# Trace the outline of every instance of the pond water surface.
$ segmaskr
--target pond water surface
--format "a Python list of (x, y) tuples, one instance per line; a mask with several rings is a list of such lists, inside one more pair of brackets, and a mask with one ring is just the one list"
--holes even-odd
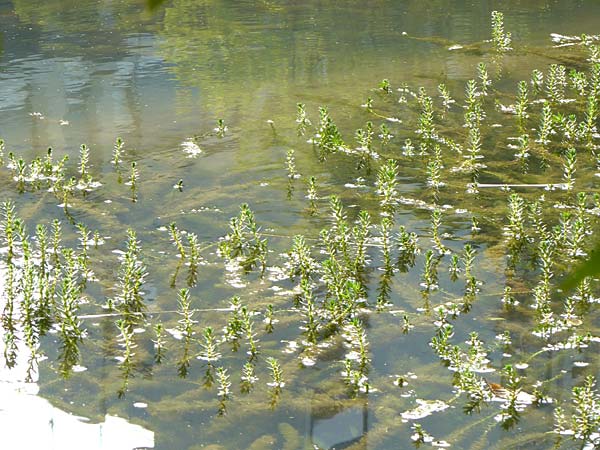
[[(464, 87), (482, 61), (489, 66), (501, 103), (513, 103), (518, 80), (529, 80), (533, 68), (545, 71), (550, 64), (578, 61), (553, 50), (550, 34), (575, 35), (598, 33), (599, 2), (570, 0), (554, 1), (269, 1), (171, 0), (150, 14), (139, 1), (0, 1), (0, 135), (9, 151), (28, 161), (52, 148), (56, 157), (69, 156), (69, 170), (75, 176), (81, 143), (90, 147), (90, 174), (103, 185), (84, 196), (77, 193), (66, 215), (52, 192), (16, 188), (10, 169), (0, 168), (1, 200), (12, 200), (32, 235), (37, 223), (63, 222), (63, 243), (77, 248), (76, 222), (98, 231), (104, 243), (88, 250), (95, 279), (86, 284), (79, 311), (86, 336), (80, 343), (81, 359), (65, 373), (58, 334), (54, 329), (41, 338), (37, 395), (64, 411), (97, 423), (116, 415), (153, 433), (153, 449), (401, 449), (414, 447), (414, 422), (455, 449), (555, 448), (553, 403), (527, 407), (516, 424), (505, 426), (497, 421), (501, 402), (487, 401), (479, 411), (465, 412), (469, 397), (456, 391), (454, 374), (430, 347), (440, 304), (461, 303), (451, 341), (463, 348), (472, 331), (486, 344), (490, 382), (501, 382), (499, 371), (507, 364), (522, 364), (523, 390), (530, 393), (536, 380), (552, 380), (544, 386), (553, 400), (569, 402), (570, 390), (600, 367), (592, 354), (537, 352), (544, 344), (530, 332), (534, 320), (529, 293), (536, 282), (535, 255), (510, 270), (503, 234), (508, 194), (492, 187), (470, 196), (448, 170), (448, 186), (437, 199), (444, 213), (440, 234), (449, 250), (461, 255), (466, 242), (476, 249), (477, 300), (464, 309), (465, 282), (449, 280), (450, 256), (444, 256), (439, 265), (439, 290), (424, 293), (422, 286), (426, 250), (432, 246), (430, 201), (423, 164), (401, 154), (405, 137), (416, 143), (418, 108), (396, 102), (404, 83), (415, 93), (421, 85), (439, 104), (437, 86), (443, 82), (458, 101), (442, 130), (457, 141), (462, 134)], [(325, 260), (318, 244), (320, 229), (331, 226), (330, 195), (339, 195), (351, 225), (362, 208), (370, 212), (374, 224), (364, 283), (366, 304), (359, 314), (369, 341), (369, 392), (350, 392), (342, 375), (347, 348), (340, 333), (323, 332), (319, 350), (307, 350), (298, 305), (298, 281), (288, 278), (283, 267), (294, 235), (304, 234), (316, 260)], [(117, 314), (104, 308), (114, 295), (128, 226), (136, 230), (147, 272), (143, 288), (148, 317), (134, 330), (135, 353), (130, 373), (123, 369)], [(422, 252), (405, 271), (395, 267), (388, 279), (381, 251), (379, 200), (374, 186), (378, 167), (388, 158), (398, 159), (400, 195), (407, 200), (395, 210), (394, 232), (402, 225), (419, 236)], [(368, 121), (387, 124), (395, 138), (368, 172), (347, 155), (335, 154), (322, 163), (309, 140), (319, 120), (318, 106), (327, 106), (346, 141), (354, 143), (354, 131)], [(248, 203), (268, 241), (267, 270), (244, 273), (218, 256), (216, 242), (229, 232), (229, 219), (238, 215), (241, 203)], [(253, 361), (258, 379), (249, 393), (241, 392), (240, 379), (248, 348), (244, 339), (236, 352), (228, 341), (219, 343), (220, 360), (210, 365), (202, 357), (203, 330), (210, 325), (219, 339), (228, 319), (233, 295), (251, 310), (260, 351)], [(480, 183), (562, 183), (561, 164), (547, 172), (533, 170), (526, 181), (505, 144), (515, 125), (490, 101), (487, 121), (509, 123), (501, 132), (484, 136), (484, 146), (496, 159), (481, 174)], [(199, 239), (202, 259), (196, 282), (191, 282), (167, 231), (171, 222)], [(499, 61), (489, 43), (491, 11), (502, 10), (516, 50)], [(195, 332), (186, 346), (179, 332), (178, 292), (189, 287)], [(285, 384), (280, 391), (266, 384), (272, 380), (267, 358), (274, 357), (281, 363)], [(524, 305), (508, 311), (500, 300), (508, 279)], [(312, 125), (302, 137), (297, 132), (297, 103), (304, 103)], [(218, 393), (217, 367), (227, 369), (232, 393), (224, 400)], [(164, 325), (165, 357), (157, 363), (153, 325)], [(317, 183), (317, 215), (309, 212), (307, 181), (313, 175)], [(116, 137), (124, 139), (122, 173), (111, 163)], [(578, 188), (595, 193), (598, 178), (582, 169)], [(286, 155), (293, 149), (299, 178), (287, 176)], [(139, 171), (134, 202), (128, 180), (131, 161)], [(391, 101), (377, 88), (383, 78), (389, 79), (396, 97)], [(579, 333), (598, 332), (593, 308)], [(264, 321), (271, 304), (277, 321), (269, 331)], [(510, 331), (513, 344), (504, 347), (495, 336)], [(370, 96), (381, 118), (361, 107)], [(568, 199), (570, 194), (547, 192), (548, 199)], [(315, 297), (325, 292), (321, 279), (315, 281)], [(544, 192), (522, 191), (530, 202)], [(215, 127), (221, 118), (227, 128), (221, 137)], [(474, 233), (471, 216), (477, 217), (482, 231)], [(146, 433), (135, 446), (149, 445)], [(383, 293), (385, 308), (375, 308)], [(405, 329), (405, 314), (415, 328)]]

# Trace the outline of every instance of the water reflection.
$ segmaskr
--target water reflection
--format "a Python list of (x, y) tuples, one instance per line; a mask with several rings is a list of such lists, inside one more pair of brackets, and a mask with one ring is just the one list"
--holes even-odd
[[(3, 441), (15, 449), (45, 448), (51, 450), (61, 450), (80, 449), (84, 444), (86, 449), (95, 450), (130, 450), (134, 448), (154, 448), (154, 433), (146, 428), (130, 423), (125, 419), (107, 413), (101, 423), (89, 423), (89, 418), (76, 416), (54, 406), (47, 400), (38, 395), (39, 384), (49, 380), (40, 380), (38, 362), (25, 342), (23, 329), (14, 330), (17, 337), (16, 359), (8, 367), (4, 358), (0, 358), (0, 395), (2, 399), (2, 408), (0, 408), (0, 427)], [(0, 279), (5, 280), (7, 268), (2, 265), (0, 269)], [(0, 341), (5, 342), (6, 330), (0, 325)], [(5, 299), (0, 296), (0, 310), (5, 310)], [(20, 308), (17, 306), (15, 313), (20, 315)], [(86, 370), (80, 366), (77, 370)]]
[[(112, 182), (113, 168), (108, 163), (116, 136), (123, 136), (127, 143), (125, 159), (141, 161), (141, 181), (149, 180), (140, 191), (150, 201), (143, 205), (103, 205), (98, 210), (74, 213), (108, 228), (105, 232), (119, 236), (123, 222), (136, 223), (159, 251), (153, 249), (152, 274), (159, 285), (155, 310), (173, 309), (175, 296), (165, 281), (176, 266), (159, 259), (167, 253), (157, 229), (169, 216), (185, 222), (205, 240), (224, 234), (224, 223), (183, 212), (214, 204), (228, 211), (236, 209), (242, 198), (257, 202), (260, 216), (287, 231), (318, 229), (320, 221), (290, 216), (306, 206), (292, 199), (307, 188), (298, 182), (287, 203), (283, 203), (285, 194), (267, 187), (283, 178), (284, 153), (293, 145), (284, 131), (293, 131), (296, 101), (307, 101), (314, 121), (316, 106), (329, 103), (346, 128), (365, 125), (356, 98), (367, 94), (384, 77), (394, 77), (394, 87), (404, 81), (434, 89), (441, 79), (457, 83), (475, 76), (474, 66), (483, 55), (449, 50), (447, 43), (480, 42), (489, 36), (489, 12), (496, 6), (493, 2), (435, 1), (349, 1), (341, 8), (333, 2), (240, 2), (172, 0), (154, 16), (143, 17), (136, 1), (75, 3), (51, 1), (40, 4), (15, 0), (9, 14), (0, 16), (5, 47), (0, 60), (0, 131), (12, 150), (31, 152), (51, 146), (74, 155), (81, 142), (91, 145), (93, 167)], [(152, 398), (154, 415), (146, 419), (157, 426), (165, 449), (175, 439), (180, 448), (188, 448), (209, 437), (215, 441), (227, 438), (227, 424), (242, 424), (252, 430), (257, 423), (274, 429), (273, 420), (289, 400), (295, 416), (306, 413), (311, 444), (324, 448), (368, 448), (369, 405), (365, 397), (342, 409), (332, 401), (328, 409), (311, 404), (311, 399), (289, 399), (286, 389), (265, 392), (263, 360), (256, 361), (261, 383), (241, 385), (251, 395), (214, 407), (215, 366), (200, 367), (196, 361), (197, 342), (191, 338), (171, 343), (170, 353), (161, 353), (159, 346), (149, 358), (166, 364), (152, 367), (154, 379), (133, 378), (134, 366), (123, 365), (119, 374), (110, 349), (90, 365), (89, 383), (102, 389), (103, 399), (90, 399), (92, 413), (119, 406), (114, 379), (122, 382), (123, 401), (136, 394)], [(505, 3), (509, 26), (535, 43), (543, 40), (548, 29), (559, 24), (560, 13), (581, 14), (581, 31), (595, 31), (586, 18), (599, 8), (578, 9), (580, 2), (532, 2), (526, 7), (515, 1)], [(332, 184), (347, 176), (348, 167), (307, 162), (313, 156), (303, 148), (296, 153), (304, 166), (318, 174), (320, 195), (329, 195)], [(215, 304), (229, 292), (218, 274), (207, 283), (204, 272), (218, 269), (201, 267), (200, 276), (190, 269), (187, 285), (202, 294), (202, 302)], [(408, 293), (393, 284), (400, 278), (389, 264), (372, 287), (382, 305), (390, 303), (406, 306)], [(185, 160), (179, 144), (198, 135), (198, 160)], [(109, 349), (114, 339), (113, 321), (103, 321), (104, 331), (91, 336)], [(205, 134), (223, 116), (232, 130), (221, 140)], [(438, 364), (427, 350), (427, 337), (419, 336), (419, 364)], [(411, 350), (397, 347), (394, 340), (394, 370), (406, 372), (403, 361)], [(411, 272), (416, 256), (399, 255), (397, 266), (401, 272)], [(471, 315), (484, 318), (488, 311), (467, 296), (463, 305), (479, 309)], [(70, 396), (48, 382), (50, 395), (61, 400)], [(381, 362), (389, 360), (390, 348), (377, 342)], [(264, 398), (275, 411), (253, 411)], [(88, 398), (91, 390), (74, 386), (75, 396)], [(411, 192), (421, 187), (407, 177), (403, 188)], [(186, 181), (183, 192), (171, 189), (178, 179)], [(511, 76), (524, 69), (515, 65), (504, 69)], [(254, 377), (253, 364), (244, 373), (246, 381)], [(264, 339), (267, 352), (279, 341)], [(429, 294), (424, 293), (425, 312), (430, 313)], [(177, 268), (170, 286), (178, 287)], [(248, 291), (263, 292), (249, 281)], [(106, 186), (113, 198), (118, 189)], [(292, 327), (274, 333), (291, 334)], [(224, 417), (214, 419), (215, 410)]]
[(311, 443), (320, 449), (327, 450), (340, 450), (351, 446), (356, 450), (367, 450), (368, 446), (367, 434), (369, 421), (368, 402), (365, 397), (362, 406), (354, 406), (346, 408), (340, 411), (336, 411), (325, 415), (311, 412), (310, 419), (310, 435)]
[[(375, 66), (378, 74), (399, 76), (404, 80), (418, 78), (438, 78), (441, 73), (454, 80), (473, 76), (463, 55), (403, 38), (403, 31), (412, 36), (434, 36), (461, 43), (478, 42), (488, 37), (490, 4), (480, 2), (476, 9), (462, 1), (404, 2), (379, 1), (375, 8), (352, 2), (342, 9), (320, 4), (275, 3), (196, 1), (177, 0), (169, 2), (154, 15), (147, 15), (137, 0), (115, 3), (91, 1), (72, 9), (65, 2), (49, 1), (40, 6), (30, 2), (15, 0), (12, 7), (4, 5), (0, 22), (5, 35), (0, 84), (0, 110), (14, 111), (0, 120), (3, 137), (17, 147), (70, 147), (85, 142), (105, 147), (119, 134), (127, 134), (133, 146), (155, 144), (172, 146), (174, 134), (183, 139), (193, 128), (192, 114), (200, 118), (233, 117), (236, 123), (253, 118), (264, 120), (274, 104), (288, 98), (290, 108), (279, 108), (278, 112), (290, 114), (296, 99), (345, 97), (343, 85), (353, 85), (359, 92), (373, 84)], [(579, 2), (571, 1), (558, 5), (543, 1), (523, 7), (516, 1), (506, 5), (508, 23), (524, 37), (536, 39), (539, 20), (555, 21), (559, 12), (577, 13)], [(38, 111), (46, 117), (43, 123), (27, 114)], [(105, 161), (104, 150), (95, 151), (98, 161)], [(70, 126), (58, 125), (61, 120), (69, 122)], [(590, 16), (589, 11), (581, 10), (582, 16)]]

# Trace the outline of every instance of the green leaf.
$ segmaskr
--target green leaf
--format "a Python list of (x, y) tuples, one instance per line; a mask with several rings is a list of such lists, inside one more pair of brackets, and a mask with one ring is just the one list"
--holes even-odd
[(589, 254), (588, 259), (575, 268), (559, 286), (563, 291), (567, 291), (577, 286), (584, 278), (600, 274), (600, 241)]

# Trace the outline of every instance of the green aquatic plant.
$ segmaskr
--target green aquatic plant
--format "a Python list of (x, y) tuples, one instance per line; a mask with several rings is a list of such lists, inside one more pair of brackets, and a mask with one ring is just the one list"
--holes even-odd
[(229, 306), (230, 313), (225, 326), (223, 329), (223, 340), (226, 342), (232, 342), (232, 351), (237, 351), (239, 347), (239, 339), (243, 338), (245, 325), (242, 319), (241, 302), (239, 297), (235, 296), (230, 299)]
[(37, 287), (37, 295), (39, 304), (38, 311), (38, 326), (41, 335), (45, 335), (52, 325), (52, 311), (57, 281), (57, 277), (52, 276), (48, 250), (48, 237), (46, 225), (38, 224), (36, 228), (35, 242), (36, 242), (36, 257), (38, 261), (36, 265)]
[(417, 423), (413, 423), (411, 426), (412, 433), (410, 437), (412, 441), (416, 448), (419, 448), (421, 445), (431, 443), (436, 439), (425, 430), (421, 424)]
[(392, 90), (390, 83), (388, 79), (383, 79), (379, 84), (379, 89), (384, 92), (384, 93), (389, 94), (393, 91)]
[(548, 226), (544, 218), (544, 203), (546, 200), (545, 196), (541, 195), (537, 200), (535, 200), (529, 204), (528, 214), (529, 220), (533, 226), (533, 231), (543, 240), (550, 239), (550, 234), (548, 231)]
[(197, 235), (193, 233), (188, 233), (187, 236), (189, 252), (188, 270), (188, 274), (186, 280), (187, 285), (191, 287), (195, 286), (197, 282), (198, 271), (198, 267), (202, 262), (201, 252), (200, 245), (198, 241)]
[(442, 83), (438, 85), (438, 91), (442, 100), (442, 104), (445, 110), (450, 110), (452, 106), (456, 101), (452, 98), (449, 91), (448, 90), (447, 86), (443, 83)]
[(147, 273), (145, 265), (141, 257), (141, 248), (136, 233), (133, 229), (129, 228), (127, 231), (128, 240), (127, 238), (126, 250), (122, 256), (116, 288), (119, 292), (114, 298), (109, 300), (109, 307), (116, 306), (118, 310), (122, 312), (126, 321), (130, 321), (134, 322), (141, 317), (144, 317), (146, 306), (144, 301), (142, 288), (144, 284)]
[(399, 199), (398, 188), (398, 165), (395, 160), (389, 159), (387, 163), (381, 166), (378, 172), (376, 183), (377, 192), (380, 197), (380, 204), (382, 212), (382, 215), (392, 218), (397, 207)]
[(351, 257), (350, 253), (351, 231), (347, 219), (347, 214), (338, 196), (332, 195), (330, 199), (331, 219), (332, 223), (330, 228), (321, 230), (321, 238), (331, 260), (337, 260), (339, 255), (343, 261), (344, 267), (348, 268), (351, 264), (350, 261)]
[(563, 174), (565, 181), (565, 185), (567, 190), (573, 190), (575, 181), (574, 176), (576, 171), (577, 155), (577, 150), (573, 147), (569, 147), (564, 153)]
[(264, 315), (265, 317), (263, 321), (265, 324), (265, 331), (268, 333), (272, 333), (274, 330), (274, 324), (278, 322), (278, 318), (277, 320), (274, 316), (273, 304), (268, 304)]
[(224, 119), (220, 118), (217, 121), (217, 125), (214, 129), (215, 133), (216, 133), (217, 137), (222, 138), (224, 137), (228, 129), (228, 128), (225, 124)]
[(54, 219), (52, 223), (52, 239), (51, 246), (52, 262), (56, 267), (60, 266), (60, 258), (59, 260), (61, 246), (62, 234), (62, 230), (61, 223), (58, 219)]
[(249, 393), (253, 386), (259, 378), (255, 374), (255, 367), (253, 363), (248, 361), (242, 366), (241, 385), (240, 390), (244, 393)]
[(438, 252), (441, 255), (449, 254), (450, 250), (442, 243), (439, 230), (442, 222), (442, 212), (440, 208), (435, 208), (431, 214), (431, 233), (433, 246)]
[(480, 91), (483, 96), (488, 96), (488, 89), (490, 89), (492, 82), (490, 78), (488, 73), (487, 66), (484, 62), (480, 62), (477, 66), (477, 72), (480, 83)]
[(187, 255), (183, 244), (180, 230), (177, 227), (175, 222), (171, 222), (169, 225), (169, 230), (171, 239), (176, 247), (179, 253), (180, 259), (185, 260)]
[(474, 128), (479, 128), (486, 115), (483, 107), (481, 91), (478, 89), (476, 80), (471, 79), (466, 83), (465, 90), (465, 104), (464, 106), (465, 110), (464, 117), (465, 127), (469, 129)]
[(247, 204), (240, 205), (240, 213), (238, 217), (231, 218), (229, 223), (230, 227), (230, 232), (220, 240), (218, 246), (220, 255), (230, 262), (237, 261), (245, 271), (251, 271), (256, 265), (260, 264), (263, 273), (266, 268), (267, 246), (267, 239), (263, 238), (255, 219), (254, 214)]
[(89, 248), (89, 244), (92, 243), (91, 234), (89, 230), (86, 225), (82, 223), (75, 224), (79, 234), (80, 248), (81, 250), (78, 256), (78, 261), (82, 274), (83, 280), (86, 281), (93, 279), (94, 275), (90, 267), (90, 258), (88, 252)]
[(304, 311), (304, 316), (300, 328), (305, 334), (307, 343), (313, 345), (317, 344), (317, 339), (322, 326), (321, 323), (318, 307), (315, 302), (314, 296), (308, 280), (303, 280), (301, 284), (302, 294), (299, 301), (299, 307)]
[(302, 281), (311, 279), (317, 268), (317, 262), (312, 258), (310, 249), (306, 243), (304, 236), (298, 235), (293, 237), (293, 246), (288, 254), (289, 258), (288, 264), (289, 270), (289, 275), (292, 279), (299, 275)]
[(479, 153), (480, 141), (479, 128), (471, 128), (469, 135), (469, 140), (470, 144), (469, 154), (464, 156), (466, 159), (461, 168), (462, 171), (466, 171), (470, 176), (470, 180), (466, 185), (466, 193), (471, 194), (479, 194), (479, 181), (480, 169), (485, 167), (484, 164), (476, 162), (478, 159), (482, 157)]
[(565, 91), (567, 84), (566, 67), (560, 64), (550, 64), (546, 78), (546, 93), (552, 102), (559, 103), (565, 100)]
[(183, 192), (184, 184), (183, 179), (179, 179), (177, 183), (174, 186), (173, 184), (173, 189), (175, 189), (179, 191), (179, 192)]
[(463, 263), (464, 267), (463, 272), (466, 280), (470, 280), (472, 277), (472, 271), (475, 258), (476, 251), (471, 244), (468, 243), (464, 245), (462, 258), (461, 259)]
[(343, 336), (346, 341), (346, 346), (348, 349), (343, 361), (344, 369), (341, 374), (353, 395), (360, 393), (368, 393), (370, 389), (368, 374), (371, 360), (369, 354), (369, 344), (363, 323), (358, 319), (353, 319), (343, 327)]
[(433, 157), (427, 162), (427, 185), (431, 187), (436, 191), (445, 185), (445, 183), (442, 179), (441, 171), (443, 167), (441, 147), (437, 142), (434, 146)]
[(121, 376), (123, 380), (120, 388), (118, 389), (117, 394), (119, 398), (124, 397), (129, 387), (129, 379), (133, 374), (135, 367), (134, 357), (137, 355), (134, 351), (137, 347), (137, 345), (134, 341), (134, 331), (129, 326), (126, 320), (120, 319), (115, 323), (120, 333), (118, 340), (119, 340), (119, 346), (122, 350), (121, 354), (117, 358), (121, 372)]
[(425, 253), (425, 257), (421, 286), (427, 291), (429, 291), (438, 289), (438, 277), (437, 266), (439, 262), (439, 259), (435, 258), (433, 250), (429, 250)]
[(294, 153), (295, 153), (293, 149), (291, 149), (287, 151), (286, 158), (286, 166), (288, 179), (293, 180), (299, 178), (300, 178), (300, 174), (297, 172)]
[(454, 253), (453, 255), (452, 253), (449, 269), (450, 280), (454, 282), (455, 281), (457, 280), (461, 271), (459, 264), (460, 260), (459, 255)]
[(283, 372), (280, 363), (273, 357), (268, 357), (266, 360), (269, 369), (271, 373), (271, 381), (267, 385), (272, 387), (275, 389), (280, 389), (284, 387), (285, 383), (283, 377)]
[(139, 171), (137, 167), (137, 163), (134, 161), (132, 161), (131, 164), (129, 176), (129, 181), (125, 184), (130, 186), (131, 194), (131, 198), (132, 202), (136, 202), (138, 198), (137, 190), (137, 186), (139, 179)]
[(517, 138), (517, 145), (516, 147), (517, 151), (515, 154), (515, 159), (520, 162), (521, 169), (523, 173), (527, 173), (529, 170), (529, 161), (531, 154), (530, 143), (530, 139), (528, 134), (523, 134)]
[(6, 367), (10, 369), (15, 366), (19, 350), (18, 341), (17, 319), (15, 315), (16, 285), (15, 287), (15, 268), (13, 264), (7, 264), (6, 273), (4, 279), (4, 287), (3, 291), (4, 299), (4, 307), (0, 318), (4, 334), (4, 358)]
[(573, 387), (572, 392), (572, 412), (570, 418), (566, 414), (564, 408), (560, 407), (556, 408), (554, 413), (555, 423), (554, 432), (560, 435), (567, 435), (580, 442), (581, 448), (587, 448), (585, 444), (590, 444), (595, 447), (600, 440), (598, 433), (598, 427), (600, 424), (600, 399), (595, 388), (596, 382), (595, 378), (591, 375), (586, 377), (583, 385)]
[(508, 213), (507, 220), (508, 222), (504, 229), (504, 235), (511, 241), (515, 243), (520, 243), (526, 238), (525, 231), (525, 218), (526, 208), (524, 199), (516, 193), (509, 194), (508, 203)]
[(435, 335), (431, 339), (429, 344), (430, 346), (438, 356), (441, 359), (448, 362), (450, 359), (450, 352), (452, 348), (450, 340), (454, 333), (454, 326), (444, 321), (438, 321), (438, 326)]
[(515, 106), (515, 111), (518, 121), (520, 127), (523, 128), (526, 120), (529, 116), (527, 111), (529, 106), (528, 95), (528, 86), (526, 81), (520, 81), (518, 84), (518, 92), (516, 101)]
[(62, 207), (66, 215), (68, 215), (68, 209), (72, 206), (69, 202), (69, 198), (73, 196), (76, 186), (76, 181), (75, 177), (72, 177), (61, 186), (62, 202), (58, 207)]
[(365, 108), (366, 112), (372, 113), (373, 111), (373, 98), (369, 96), (366, 100), (364, 104), (361, 105), (362, 108)]
[(405, 272), (414, 265), (416, 256), (420, 253), (420, 249), (418, 245), (418, 237), (415, 232), (407, 233), (405, 226), (400, 225), (396, 240), (399, 253), (397, 265), (400, 271)]
[(391, 242), (390, 240), (391, 230), (393, 223), (388, 217), (383, 217), (381, 223), (381, 242), (382, 262), (383, 266), (379, 284), (377, 288), (377, 305), (380, 309), (391, 305), (389, 300), (391, 292), (391, 283), (394, 272), (390, 253), (391, 249)]
[(420, 155), (424, 155), (429, 154), (437, 137), (437, 133), (434, 121), (434, 107), (432, 98), (428, 95), (423, 87), (419, 91), (418, 101), (420, 108), (420, 114), (418, 120), (418, 127), (416, 131), (420, 138)]
[(197, 358), (210, 363), (215, 362), (221, 359), (221, 354), (218, 350), (218, 344), (212, 328), (213, 327), (206, 327), (203, 332), (204, 341), (201, 345), (202, 349)]
[(319, 107), (319, 125), (313, 138), (308, 141), (315, 145), (319, 151), (319, 158), (322, 162), (327, 159), (328, 155), (346, 147), (338, 128), (331, 118), (326, 107)]
[(88, 184), (91, 180), (91, 176), (89, 173), (89, 148), (83, 143), (80, 147), (80, 156), (79, 171), (80, 177), (79, 184), (83, 186)]
[(231, 384), (230, 377), (228, 373), (226, 368), (219, 367), (216, 369), (216, 373), (218, 385), (218, 395), (221, 401), (227, 400), (231, 395)]
[(297, 113), (296, 118), (297, 130), (297, 134), (302, 137), (305, 133), (306, 129), (312, 125), (306, 113), (305, 104), (301, 103), (297, 103)]
[(561, 146), (567, 146), (572, 145), (577, 141), (581, 140), (581, 134), (578, 128), (577, 119), (576, 115), (572, 114), (567, 116), (559, 113), (560, 114), (555, 115), (554, 120), (557, 131), (562, 132), (562, 137)]
[(166, 353), (166, 349), (165, 332), (164, 326), (160, 321), (153, 326), (153, 330), (156, 338), (152, 341), (154, 346), (155, 353), (154, 354), (154, 361), (158, 364), (162, 363)]
[(385, 123), (382, 123), (379, 128), (379, 132), (378, 136), (381, 142), (381, 145), (384, 146), (388, 145), (394, 136), (391, 132), (391, 131)]
[[(373, 122), (368, 121), (364, 129), (360, 128), (356, 130), (355, 135), (358, 145), (356, 151), (360, 156), (357, 165), (357, 169), (360, 170), (365, 167), (368, 174), (370, 173), (371, 163), (372, 160), (378, 158), (379, 156), (373, 149), (373, 137), (374, 139)], [(385, 135), (387, 140), (390, 136), (389, 132)]]
[(587, 99), (586, 108), (584, 115), (584, 120), (581, 132), (582, 137), (585, 141), (588, 148), (595, 152), (598, 150), (598, 145), (594, 143), (595, 134), (596, 134), (598, 130), (597, 121), (599, 112), (598, 111), (598, 104), (600, 97), (600, 93), (590, 93), (590, 95)]
[(415, 148), (410, 138), (406, 138), (404, 142), (404, 144), (402, 148), (402, 152), (403, 156), (411, 157), (414, 156), (414, 152)]
[(252, 319), (252, 313), (248, 310), (246, 306), (242, 306), (240, 310), (241, 314), (241, 318), (243, 329), (243, 331), (245, 334), (248, 346), (247, 354), (249, 355), (251, 361), (255, 359), (258, 355), (259, 351), (259, 341), (257, 335), (254, 330), (254, 322)]
[(113, 151), (111, 163), (116, 167), (114, 168), (119, 168), (121, 164), (123, 155), (123, 151), (125, 143), (120, 137), (117, 137), (117, 138), (113, 147)]
[(309, 200), (309, 206), (308, 211), (310, 215), (314, 215), (318, 212), (317, 205), (317, 201), (319, 198), (317, 193), (316, 182), (316, 178), (312, 175), (308, 180), (308, 185), (306, 198)]
[(505, 381), (504, 387), (498, 388), (496, 386), (489, 384), (490, 388), (495, 395), (500, 396), (505, 400), (502, 406), (502, 413), (496, 418), (501, 422), (503, 429), (509, 429), (513, 427), (519, 422), (521, 414), (530, 401), (525, 401), (525, 397), (531, 396), (528, 394), (523, 397), (522, 384), (522, 379), (518, 374), (516, 370), (512, 365), (508, 364), (502, 370), (502, 374)]
[(492, 42), (496, 51), (499, 53), (503, 53), (507, 51), (511, 50), (511, 33), (505, 31), (504, 26), (504, 13), (497, 11), (492, 11), (491, 15), (492, 29)]
[(585, 97), (588, 85), (588, 81), (585, 72), (578, 71), (577, 69), (571, 69), (569, 72), (568, 77), (570, 85), (581, 97)]
[(544, 82), (544, 75), (542, 71), (538, 69), (533, 69), (531, 75), (530, 84), (532, 88), (532, 95), (537, 96), (543, 92)]
[(178, 332), (187, 339), (191, 338), (194, 334), (194, 325), (198, 322), (193, 319), (194, 312), (191, 307), (191, 301), (189, 289), (181, 288), (178, 293), (178, 314), (182, 318), (178, 320)]
[(60, 371), (63, 377), (67, 377), (70, 373), (73, 366), (79, 362), (80, 357), (79, 344), (85, 336), (85, 332), (82, 328), (78, 315), (81, 292), (81, 287), (78, 282), (77, 277), (77, 269), (75, 260), (71, 249), (63, 249), (63, 254), (65, 261), (58, 295), (59, 297), (57, 310), (58, 322), (60, 325), (60, 333), (62, 341), (60, 360)]
[(12, 262), (13, 256), (15, 258), (18, 233), (17, 230), (19, 226), (20, 219), (16, 215), (15, 204), (11, 200), (6, 200), (2, 203), (1, 214), (0, 229), (3, 241), (7, 249), (6, 253), (7, 253), (6, 261), (9, 266)]

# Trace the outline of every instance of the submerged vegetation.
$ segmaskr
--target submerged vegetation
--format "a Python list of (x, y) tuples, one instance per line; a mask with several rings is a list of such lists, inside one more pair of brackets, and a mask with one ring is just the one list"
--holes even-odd
[[(296, 212), (315, 226), (299, 233), (264, 225), (253, 200), (247, 198), (215, 237), (164, 211), (152, 232), (127, 223), (113, 238), (111, 255), (106, 253), (108, 237), (99, 218), (96, 224), (82, 222), (78, 213), (98, 201), (107, 184), (131, 204), (144, 202), (144, 172), (122, 138), (115, 138), (109, 177), (97, 181), (87, 145), (80, 146), (78, 163), (56, 158), (52, 149), (28, 161), (0, 143), (1, 173), (11, 177), (15, 192), (32, 200), (51, 192), (65, 219), (38, 224), (32, 236), (14, 201), (3, 201), (0, 221), (3, 355), (6, 367), (13, 367), (24, 353), (29, 374), (48, 366), (64, 379), (107, 377), (116, 397), (157, 397), (155, 411), (181, 419), (181, 408), (205, 421), (205, 444), (216, 444), (226, 426), (245, 432), (231, 437), (243, 448), (307, 448), (300, 438), (302, 421), (291, 421), (311, 407), (312, 444), (327, 449), (328, 436), (318, 434), (318, 423), (360, 411), (362, 431), (334, 437), (351, 449), (420, 446), (468, 448), (594, 448), (600, 444), (600, 400), (596, 385), (599, 303), (598, 281), (591, 272), (568, 291), (560, 288), (573, 266), (587, 259), (599, 238), (600, 193), (596, 187), (600, 169), (600, 37), (553, 36), (556, 62), (533, 70), (529, 78), (507, 87), (502, 70), (511, 53), (528, 52), (506, 31), (502, 12), (492, 13), (490, 41), (449, 47), (454, 51), (475, 51), (482, 56), (464, 87), (437, 80), (434, 86), (412, 86), (390, 77), (374, 83), (365, 103), (354, 106), (362, 125), (352, 133), (336, 120), (335, 107), (297, 103), (292, 136), (279, 137), (277, 124), (269, 123), (274, 136), (287, 144), (279, 162), (282, 197), (303, 207)], [(321, 164), (347, 168), (353, 178), (340, 185), (305, 171), (307, 151)], [(217, 118), (217, 127), (186, 142), (197, 157), (206, 143), (224, 141), (240, 131)], [(218, 301), (202, 298), (209, 284), (226, 293)], [(169, 374), (177, 375), (169, 395), (158, 394)], [(105, 358), (116, 361), (100, 375), (92, 370)], [(175, 187), (169, 195), (186, 196), (182, 177)]]

